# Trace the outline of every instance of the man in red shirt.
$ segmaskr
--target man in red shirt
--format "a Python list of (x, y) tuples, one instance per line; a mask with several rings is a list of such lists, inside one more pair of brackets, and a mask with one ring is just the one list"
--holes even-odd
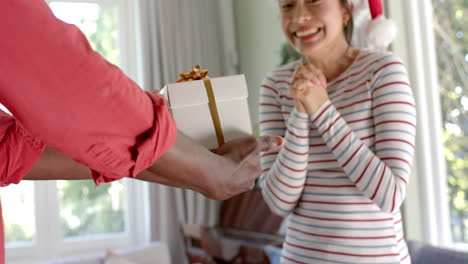
[[(127, 177), (134, 177), (144, 180), (195, 190), (215, 199), (225, 199), (249, 189), (260, 174), (257, 153), (261, 150), (271, 150), (282, 145), (282, 138), (266, 137), (258, 138), (248, 137), (229, 142), (217, 150), (217, 156), (177, 131), (176, 127), (161, 97), (143, 91), (118, 68), (108, 63), (91, 48), (87, 40), (78, 28), (58, 20), (43, 0), (1, 0), (0, 5), (0, 37), (0, 103), (6, 106), (14, 117), (0, 111), (0, 185), (5, 186), (11, 183), (17, 183), (22, 179), (80, 179), (92, 177), (97, 184)], [(0, 263), (4, 263), (3, 227), (0, 231)], [(92, 169), (90, 174), (86, 168)]]

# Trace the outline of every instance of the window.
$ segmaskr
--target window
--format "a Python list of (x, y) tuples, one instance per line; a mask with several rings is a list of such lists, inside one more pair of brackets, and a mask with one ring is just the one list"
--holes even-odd
[(442, 110), (444, 154), (447, 168), (448, 195), (450, 214), (451, 241), (455, 243), (464, 243), (468, 245), (468, 2), (464, 0), (432, 0), (433, 8), (433, 27), (435, 35), (439, 85)]
[(34, 186), (32, 182), (25, 182), (20, 185), (13, 185), (7, 188), (2, 189), (2, 197), (6, 202), (2, 202), (4, 218), (4, 222), (5, 240), (7, 244), (16, 245), (32, 243), (36, 233), (35, 225), (34, 202)]
[(468, 130), (468, 82), (468, 45), (467, 18), (468, 6), (466, 0), (445, 0), (415, 1), (397, 0), (386, 2), (391, 18), (397, 22), (400, 31), (397, 40), (393, 46), (395, 52), (402, 57), (408, 68), (417, 104), (418, 118), (418, 125), (414, 171), (404, 208), (406, 233), (407, 238), (421, 240), (440, 246), (457, 247), (468, 250), (468, 175), (468, 142), (466, 134)]
[[(31, 182), (24, 181), (19, 184), (2, 189), (2, 198), (8, 263), (30, 263), (69, 256), (98, 253), (110, 248), (118, 248), (145, 241), (144, 228), (147, 224), (145, 220), (144, 199), (146, 184), (139, 182), (125, 179), (96, 187), (92, 181), (65, 181)], [(55, 15), (66, 22), (77, 25), (86, 35), (94, 49), (110, 62), (119, 66), (129, 75), (135, 77), (138, 67), (135, 59), (137, 38), (132, 28), (136, 25), (134, 17), (135, 1), (115, 0), (96, 0), (76, 1), (63, 0), (48, 2)]]

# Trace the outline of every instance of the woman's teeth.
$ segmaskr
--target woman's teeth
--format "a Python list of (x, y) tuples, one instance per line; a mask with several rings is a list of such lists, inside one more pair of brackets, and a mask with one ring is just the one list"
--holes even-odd
[(296, 36), (299, 37), (303, 37), (311, 35), (317, 33), (319, 30), (319, 28), (314, 28), (316, 29), (309, 29), (304, 31), (300, 31), (296, 32)]

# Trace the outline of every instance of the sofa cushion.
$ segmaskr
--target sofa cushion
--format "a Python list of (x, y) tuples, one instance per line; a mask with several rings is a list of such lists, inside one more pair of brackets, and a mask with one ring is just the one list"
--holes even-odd
[(111, 251), (108, 251), (105, 258), (104, 263), (105, 264), (137, 264), (122, 257)]
[(417, 241), (408, 241), (408, 246), (413, 264), (468, 264), (468, 252), (465, 252), (456, 250), (437, 247), (424, 243)]
[(117, 254), (126, 260), (130, 261), (131, 263), (140, 264), (152, 264), (156, 263), (165, 264), (171, 264), (169, 250), (166, 244), (158, 242), (153, 242), (151, 244), (134, 248), (116, 251)]
[(92, 257), (87, 257), (73, 258), (58, 260), (50, 262), (42, 263), (43, 264), (102, 264), (102, 259), (104, 259), (100, 256), (90, 256)]
[[(152, 264), (156, 263), (165, 264), (169, 264), (171, 263), (169, 251), (167, 245), (159, 242), (154, 242), (144, 246), (135, 247), (127, 249), (119, 250), (115, 251), (116, 255), (124, 259), (132, 264)], [(74, 258), (65, 259), (42, 263), (43, 264), (103, 264), (105, 260), (104, 253), (99, 256)], [(128, 263), (110, 262), (113, 264), (126, 264)]]

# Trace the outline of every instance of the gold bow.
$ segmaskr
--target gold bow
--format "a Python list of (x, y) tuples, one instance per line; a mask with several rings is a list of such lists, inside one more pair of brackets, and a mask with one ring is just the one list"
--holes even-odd
[(201, 69), (199, 65), (195, 65), (190, 72), (183, 72), (179, 74), (180, 78), (177, 82), (191, 81), (196, 80), (202, 80), (209, 79), (208, 72), (209, 71), (205, 69)]
[(183, 72), (179, 74), (180, 78), (177, 82), (181, 82), (197, 80), (204, 80), (204, 84), (205, 86), (208, 99), (208, 103), (214, 127), (216, 134), (219, 148), (225, 143), (224, 137), (218, 112), (215, 98), (212, 86), (210, 79), (208, 75), (208, 70), (204, 69), (201, 69), (199, 65), (195, 65), (190, 72)]

